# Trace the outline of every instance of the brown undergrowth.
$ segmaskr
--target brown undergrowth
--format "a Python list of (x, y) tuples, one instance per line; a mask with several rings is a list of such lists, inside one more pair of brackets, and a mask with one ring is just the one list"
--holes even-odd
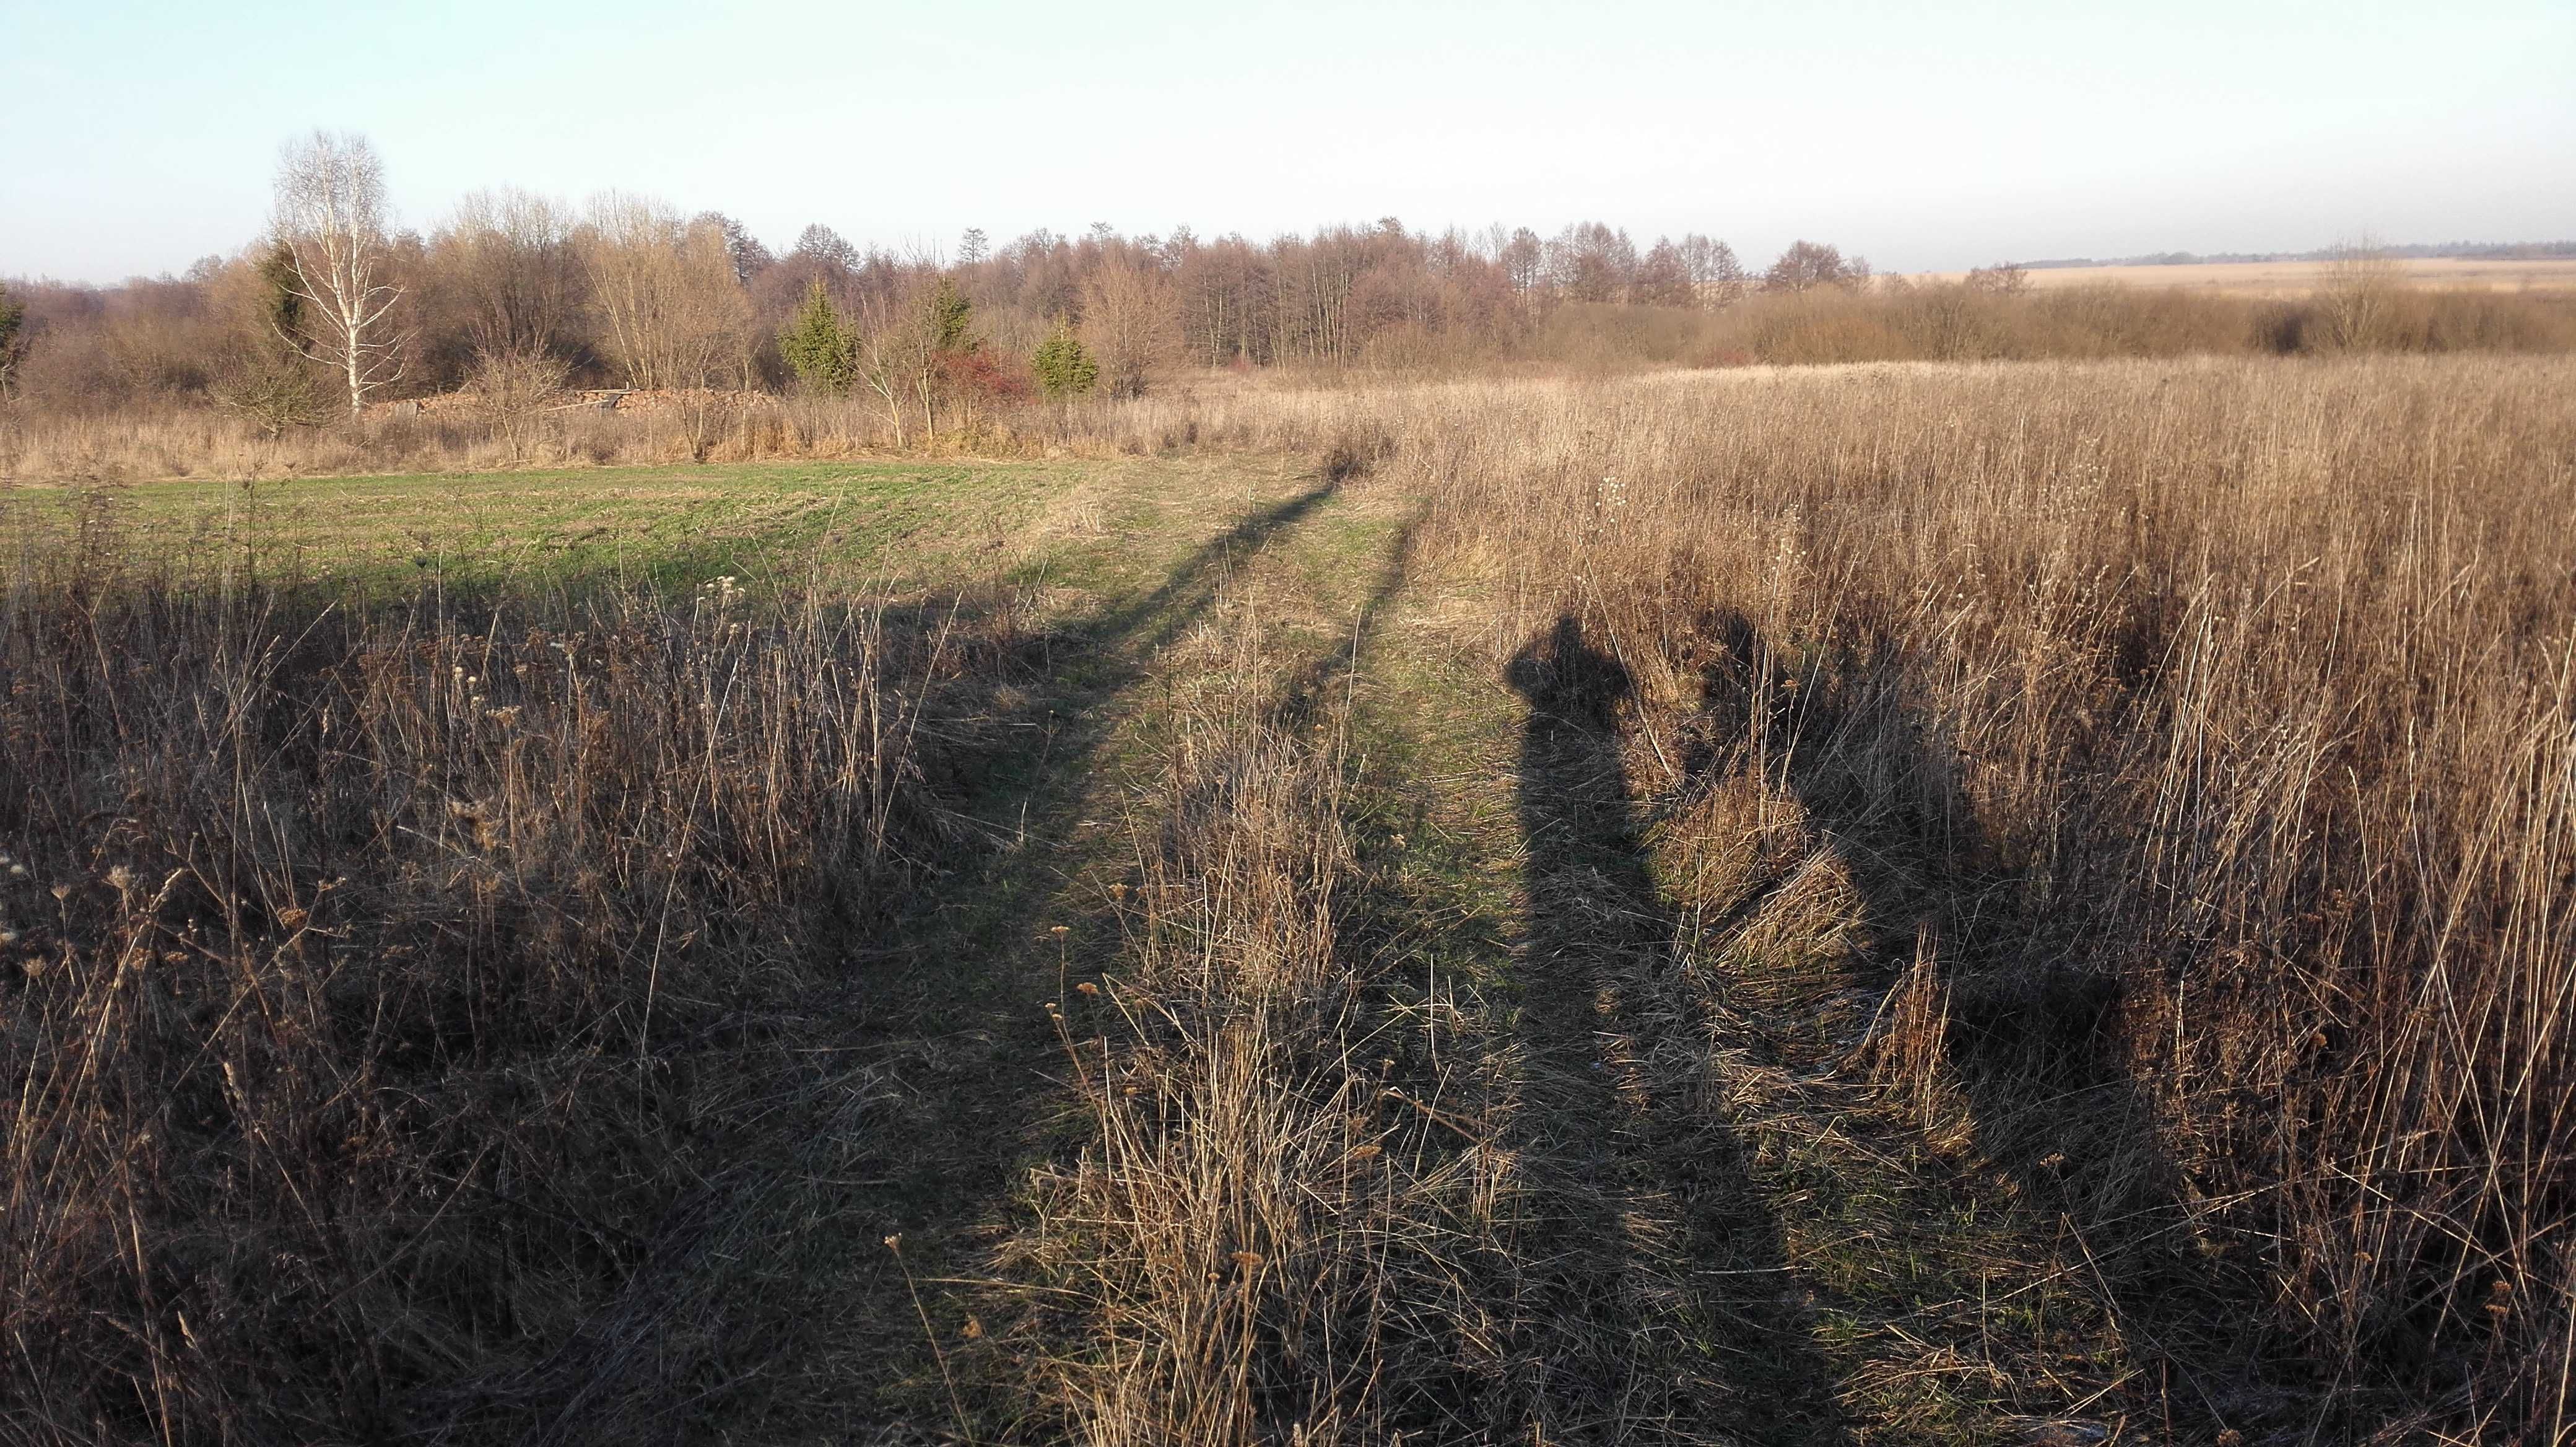
[[(1863, 374), (1715, 390), (1648, 381), (1579, 394), (1497, 389), (1391, 397), (1375, 426), (1384, 482), (1429, 495), (1425, 551), (1483, 569), (1521, 600), (1497, 618), (1497, 658), (1567, 600), (1633, 680), (1638, 794), (1673, 809), (1748, 775), (1793, 861), (1771, 887), (1839, 891), (1812, 949), (1853, 960), (1852, 995), (1811, 991), (1800, 1013), (1913, 1021), (1879, 1057), (1921, 1108), (1951, 1109), (2014, 1194), (2051, 1219), (2126, 1357), (2111, 1403), (2182, 1432), (2547, 1438), (2567, 1424), (2572, 1287), (2568, 1232), (2576, 800), (2567, 525), (2576, 497), (2562, 363), (2470, 362)], [(1721, 888), (1694, 902), (1702, 918), (1734, 908)], [(1918, 989), (1865, 1006), (1902, 977)]]
[(918, 734), (926, 691), (957, 667), (935, 619), (791, 588), (752, 596), (729, 579), (670, 594), (611, 585), (361, 598), (309, 580), (257, 576), (254, 559), (135, 558), (95, 511), (75, 538), (13, 558), (0, 608), (0, 1066), (8, 1100), (0, 1172), (0, 1436), (48, 1442), (378, 1440), (419, 1432), (555, 1441), (617, 1438), (733, 1389), (796, 1338), (763, 1304), (776, 1244), (756, 1234), (814, 1163), (780, 1127), (832, 1090), (821, 999), (941, 837)]
[[(888, 1432), (1100, 1441), (2552, 1441), (2569, 1428), (2576, 922), (2576, 424), (2563, 360), (2460, 358), (1832, 370), (1264, 391), (1126, 405), (1109, 445), (1295, 448), (1322, 459), (1320, 487), (1249, 518), (1158, 590), (1102, 614), (1134, 743), (1133, 868), (1107, 885), (1110, 945), (1072, 929), (1055, 998), (1065, 1113), (989, 1281), (922, 1282), (941, 1403)], [(8, 882), (12, 1087), (9, 1370), (33, 1436), (616, 1435), (750, 1378), (801, 1339), (762, 1311), (760, 1198), (841, 1131), (792, 1096), (813, 1024), (790, 1007), (937, 831), (935, 755), (908, 751), (937, 632), (888, 609), (739, 596), (417, 599), (360, 612), (224, 577), (103, 582), (69, 551), (9, 597)], [(1297, 584), (1339, 596), (1368, 509), (1409, 518), (1359, 619), (1265, 629)]]

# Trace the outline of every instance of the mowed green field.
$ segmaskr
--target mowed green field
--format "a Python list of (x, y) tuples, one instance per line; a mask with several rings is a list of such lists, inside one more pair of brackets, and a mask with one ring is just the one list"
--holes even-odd
[(686, 584), (728, 574), (744, 585), (814, 575), (906, 591), (978, 577), (1068, 569), (1077, 584), (1090, 554), (1119, 554), (1114, 541), (1168, 533), (1173, 514), (1244, 499), (1254, 477), (1284, 469), (1238, 458), (1219, 462), (1156, 460), (1026, 463), (680, 465), (609, 469), (293, 479), (246, 484), (182, 480), (97, 488), (25, 487), (0, 492), (0, 529), (38, 546), (87, 525), (129, 542), (128, 555), (186, 566), (236, 566), (403, 589), (427, 573), (463, 585), (557, 581)]

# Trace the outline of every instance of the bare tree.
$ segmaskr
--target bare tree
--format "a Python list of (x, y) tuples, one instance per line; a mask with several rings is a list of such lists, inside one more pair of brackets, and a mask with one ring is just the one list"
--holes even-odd
[[(1508, 237), (1497, 242), (1494, 248), (1494, 259), (1502, 268), (1513, 291), (1524, 298), (1530, 296), (1544, 281), (1545, 246), (1540, 237), (1526, 226), (1511, 231)], [(1502, 230), (1498, 223), (1495, 232)]]
[(459, 201), (453, 222), (440, 233), (432, 258), (445, 290), (467, 301), (464, 329), (476, 351), (489, 355), (535, 356), (551, 352), (572, 328), (581, 293), (581, 272), (572, 244), (572, 221), (557, 201), (521, 190), (505, 189), (470, 192)]
[(2320, 272), (2317, 293), (2323, 306), (2329, 343), (2339, 350), (2361, 350), (2377, 344), (2388, 329), (2396, 294), (2405, 286), (2403, 268), (2369, 235), (2334, 246)]
[(1828, 285), (1850, 289), (1865, 285), (1870, 275), (1867, 263), (1857, 258), (1846, 259), (1835, 246), (1800, 240), (1785, 250), (1764, 275), (1762, 285), (1766, 291), (1797, 293)]
[(1167, 362), (1180, 345), (1179, 308), (1170, 277), (1138, 259), (1104, 265), (1085, 280), (1083, 288), (1082, 339), (1098, 358), (1113, 395), (1136, 396), (1145, 390), (1150, 372)]
[(1985, 295), (2013, 297), (2026, 294), (2030, 287), (2028, 273), (2020, 264), (2007, 261), (1987, 267), (1973, 268), (1965, 275), (1964, 284), (1969, 292)]
[(858, 379), (886, 407), (898, 450), (906, 444), (905, 398), (921, 390), (935, 365), (936, 341), (931, 312), (923, 296), (896, 297), (872, 295), (862, 299), (855, 320), (854, 337)]
[(807, 225), (800, 234), (790, 256), (811, 258), (849, 272), (857, 270), (863, 260), (857, 248), (834, 229), (821, 223)]
[(520, 350), (480, 353), (469, 379), (478, 410), (514, 463), (523, 459), (540, 426), (561, 395), (568, 369), (561, 358), (541, 351)]
[(707, 387), (746, 356), (751, 315), (720, 225), (682, 222), (674, 210), (653, 200), (610, 192), (595, 198), (577, 240), (602, 328), (602, 350), (634, 388)]
[(1749, 287), (1750, 277), (1732, 249), (1726, 242), (1697, 233), (1685, 235), (1680, 247), (1697, 299), (1704, 305), (1723, 307), (1741, 299)]
[(1580, 302), (1607, 303), (1625, 300), (1638, 266), (1638, 254), (1627, 233), (1596, 222), (1570, 224), (1547, 248), (1547, 265), (1554, 283), (1567, 299)]
[(401, 378), (404, 335), (386, 323), (403, 292), (381, 279), (387, 252), (384, 185), (380, 160), (364, 136), (318, 130), (283, 147), (276, 185), (274, 231), (288, 253), (291, 294), (308, 309), (299, 334), (286, 339), (333, 366), (345, 382), (350, 414), (360, 415), (367, 393)]
[(1630, 300), (1642, 304), (1676, 307), (1692, 306), (1698, 297), (1684, 252), (1667, 238), (1659, 238), (1639, 262), (1631, 292)]
[(738, 219), (722, 212), (704, 211), (692, 219), (691, 226), (712, 226), (722, 235), (737, 284), (747, 286), (761, 273), (776, 264), (776, 258), (762, 242)]

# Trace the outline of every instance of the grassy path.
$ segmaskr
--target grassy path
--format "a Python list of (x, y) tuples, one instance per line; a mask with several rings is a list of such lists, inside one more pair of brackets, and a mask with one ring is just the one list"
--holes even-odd
[(793, 1377), (753, 1396), (739, 1432), (834, 1441), (855, 1421), (900, 1436), (955, 1432), (961, 1408), (975, 1431), (1008, 1431), (1010, 1346), (985, 1336), (992, 1249), (1009, 1231), (1029, 1167), (1065, 1139), (1064, 1059), (1043, 1005), (1062, 997), (1067, 965), (1115, 949), (1108, 888), (1129, 857), (1128, 800), (1142, 789), (1173, 690), (1194, 682), (1171, 658), (1246, 586), (1241, 574), (1325, 524), (1335, 499), (1328, 483), (1286, 467), (1228, 475), (1131, 473), (1103, 498), (1095, 536), (1021, 565), (1017, 579), (1034, 603), (1015, 669), (993, 703), (992, 745), (970, 755), (956, 822), (971, 862), (930, 890), (931, 902), (898, 925), (899, 947), (865, 963), (848, 1010), (854, 1032), (840, 1118), (815, 1122), (819, 1132), (850, 1143), (831, 1178), (808, 1193), (820, 1226), (800, 1230), (798, 1289), (811, 1296), (815, 1333), (782, 1368)]
[(2075, 1272), (2082, 1256), (1982, 1158), (1955, 1112), (1879, 1081), (1861, 1038), (1900, 973), (1829, 829), (1777, 826), (1783, 801), (1744, 813), (1742, 779), (1652, 801), (1631, 768), (1625, 676), (1571, 618), (1507, 651), (1474, 579), (1423, 575), (1409, 556), (1411, 501), (1361, 484), (1340, 490), (1284, 467), (1249, 475), (1129, 473), (1094, 496), (1104, 522), (1084, 541), (1033, 556), (1012, 575), (1026, 612), (954, 819), (966, 860), (854, 975), (847, 1056), (793, 1116), (808, 1153), (798, 1183), (768, 1200), (759, 1234), (785, 1245), (763, 1280), (800, 1298), (804, 1329), (724, 1415), (736, 1440), (1019, 1440), (1031, 1361), (1082, 1344), (1035, 1338), (996, 1262), (1024, 1217), (1030, 1169), (1087, 1147), (1047, 1004), (1122, 950), (1111, 894), (1155, 829), (1153, 775), (1177, 717), (1208, 689), (1243, 688), (1246, 649), (1262, 655), (1275, 726), (1343, 736), (1358, 876), (1345, 907), (1346, 948), (1370, 953), (1370, 972), (1456, 1010), (1449, 1032), (1472, 1057), (1470, 1097), (1446, 1103), (1512, 1171), (1507, 1206), (1490, 1224), (1492, 1355), (1505, 1366), (1452, 1434), (1480, 1440), (1713, 1443), (2088, 1442), (2110, 1435), (2099, 1402), (2125, 1382), (2117, 1331)]

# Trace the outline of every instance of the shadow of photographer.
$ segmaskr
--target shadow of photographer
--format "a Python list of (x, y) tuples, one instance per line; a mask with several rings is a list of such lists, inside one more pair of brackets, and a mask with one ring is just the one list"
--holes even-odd
[(1746, 1149), (1707, 1088), (1696, 1018), (1675, 1002), (1677, 921), (1652, 879), (1634, 821), (1617, 720), (1632, 683), (1617, 658), (1593, 646), (1570, 614), (1512, 658), (1505, 679), (1527, 702), (1515, 791), (1526, 852), (1527, 917), (1516, 960), (1522, 1061), (1515, 1141), (1535, 1187), (1536, 1204), (1518, 1251), (1531, 1276), (1524, 1316), (1542, 1366), (1518, 1389), (1545, 1440), (1804, 1443), (1841, 1442), (1847, 1435), (1832, 1367), (1815, 1347), (1808, 1295), (1785, 1261), (1778, 1225), (1747, 1169)]

